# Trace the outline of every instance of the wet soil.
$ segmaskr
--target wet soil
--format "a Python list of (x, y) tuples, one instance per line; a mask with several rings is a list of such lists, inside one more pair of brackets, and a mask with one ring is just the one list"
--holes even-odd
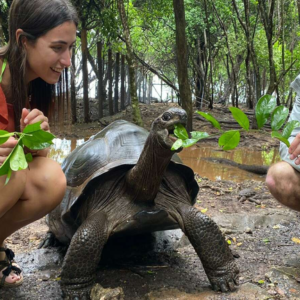
[[(210, 286), (200, 261), (188, 240), (179, 230), (118, 240), (107, 245), (97, 273), (97, 281), (105, 288), (122, 287), (126, 300), (141, 299), (208, 299), (212, 300), (225, 299), (300, 299), (300, 231), (299, 226), (300, 214), (281, 206), (270, 194), (263, 181), (247, 180), (240, 183), (229, 181), (212, 181), (196, 173), (196, 179), (200, 188), (195, 206), (202, 212), (214, 219), (221, 229), (233, 252), (240, 269), (240, 287), (236, 292), (223, 294), (210, 291)], [(44, 218), (23, 228), (7, 239), (7, 246), (13, 249), (17, 255), (16, 259), (24, 270), (24, 285), (15, 289), (0, 290), (0, 300), (21, 299), (62, 299), (59, 284), (62, 261), (65, 249), (36, 249), (47, 232), (47, 228)], [(58, 136), (80, 138), (94, 134), (102, 127), (97, 123), (72, 125), (68, 132), (58, 134)], [(258, 148), (279, 146), (273, 140), (253, 134), (246, 134), (241, 141), (241, 146)], [(141, 105), (146, 128), (149, 128), (150, 121), (168, 107), (161, 104), (154, 104), (151, 108)], [(194, 129), (214, 132), (210, 125), (195, 118)], [(130, 118), (130, 112), (120, 114), (121, 118)], [(216, 146), (216, 142), (212, 140), (204, 143)], [(217, 118), (226, 115), (220, 111)]]

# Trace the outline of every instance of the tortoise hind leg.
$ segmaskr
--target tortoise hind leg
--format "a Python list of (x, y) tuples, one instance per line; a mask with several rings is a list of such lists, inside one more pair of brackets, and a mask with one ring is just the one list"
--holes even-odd
[(193, 207), (185, 205), (181, 205), (179, 208), (179, 212), (183, 221), (178, 223), (183, 227), (182, 229), (186, 234), (198, 255), (202, 263), (209, 280), (214, 290), (220, 290), (223, 292), (235, 290), (235, 285), (238, 285), (238, 275), (239, 271), (229, 247), (224, 238), (216, 223), (207, 216), (201, 213), (200, 211)]
[(61, 286), (64, 296), (68, 299), (89, 299), (90, 291), (95, 281), (96, 275), (96, 269), (100, 259), (102, 250), (108, 238), (107, 227), (107, 217), (101, 210), (86, 219), (78, 229), (72, 239), (63, 263), (61, 277)]

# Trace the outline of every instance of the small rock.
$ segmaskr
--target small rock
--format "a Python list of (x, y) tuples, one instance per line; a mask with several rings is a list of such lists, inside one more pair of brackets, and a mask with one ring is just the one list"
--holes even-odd
[(123, 289), (118, 287), (119, 288), (109, 289), (111, 288), (104, 289), (101, 285), (97, 283), (93, 287), (90, 294), (91, 300), (124, 300), (124, 294)]
[(245, 229), (245, 233), (252, 234), (252, 231), (250, 227), (246, 227)]
[(41, 280), (42, 278), (42, 281), (47, 281), (51, 278), (50, 274), (46, 273), (42, 276)]

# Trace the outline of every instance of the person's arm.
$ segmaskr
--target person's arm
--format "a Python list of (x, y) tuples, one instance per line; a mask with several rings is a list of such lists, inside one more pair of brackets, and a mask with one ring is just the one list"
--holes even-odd
[[(298, 127), (293, 130), (289, 139), (290, 145), (289, 149), (285, 144), (281, 142), (280, 145), (280, 155), (282, 160), (287, 162), (291, 165), (298, 171), (300, 172), (300, 158), (298, 158), (298, 155), (300, 155), (300, 127)], [(296, 92), (297, 93), (294, 105), (288, 121), (293, 121), (295, 120), (300, 122), (300, 75), (298, 75), (295, 80), (291, 83), (291, 88), (293, 88)]]

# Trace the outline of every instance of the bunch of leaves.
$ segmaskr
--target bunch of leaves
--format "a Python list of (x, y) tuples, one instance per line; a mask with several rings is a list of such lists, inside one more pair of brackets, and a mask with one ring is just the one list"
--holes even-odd
[(41, 122), (37, 122), (26, 126), (22, 133), (16, 132), (11, 133), (0, 129), (0, 145), (5, 143), (12, 135), (16, 138), (18, 142), (6, 159), (0, 168), (0, 176), (7, 175), (5, 185), (9, 182), (12, 172), (13, 171), (23, 170), (28, 167), (28, 163), (33, 160), (32, 154), (30, 153), (25, 154), (24, 149), (26, 147), (31, 150), (35, 151), (40, 150), (47, 148), (51, 145), (53, 140), (55, 136), (48, 132), (42, 130), (40, 126)]
[[(289, 112), (288, 108), (282, 105), (277, 107), (275, 98), (269, 94), (261, 97), (257, 103), (255, 111), (255, 115), (259, 131), (266, 124), (269, 119), (271, 119), (271, 127), (272, 131), (271, 136), (279, 140), (284, 143), (289, 147), (290, 145), (288, 139), (295, 128), (300, 126), (300, 122), (293, 120), (295, 121), (286, 122)], [(219, 146), (224, 150), (231, 150), (237, 147), (240, 141), (240, 131), (250, 131), (250, 123), (246, 114), (238, 108), (234, 107), (229, 108), (233, 117), (242, 128), (239, 130), (222, 131), (219, 123), (213, 116), (208, 113), (197, 111), (197, 113), (203, 117), (222, 133), (218, 141)], [(182, 147), (184, 148), (189, 147), (201, 139), (210, 136), (205, 132), (191, 132), (191, 139), (183, 125), (179, 124), (175, 126), (174, 134), (179, 139), (172, 145), (172, 150), (176, 150)], [(279, 131), (285, 123), (285, 125), (281, 134)]]

